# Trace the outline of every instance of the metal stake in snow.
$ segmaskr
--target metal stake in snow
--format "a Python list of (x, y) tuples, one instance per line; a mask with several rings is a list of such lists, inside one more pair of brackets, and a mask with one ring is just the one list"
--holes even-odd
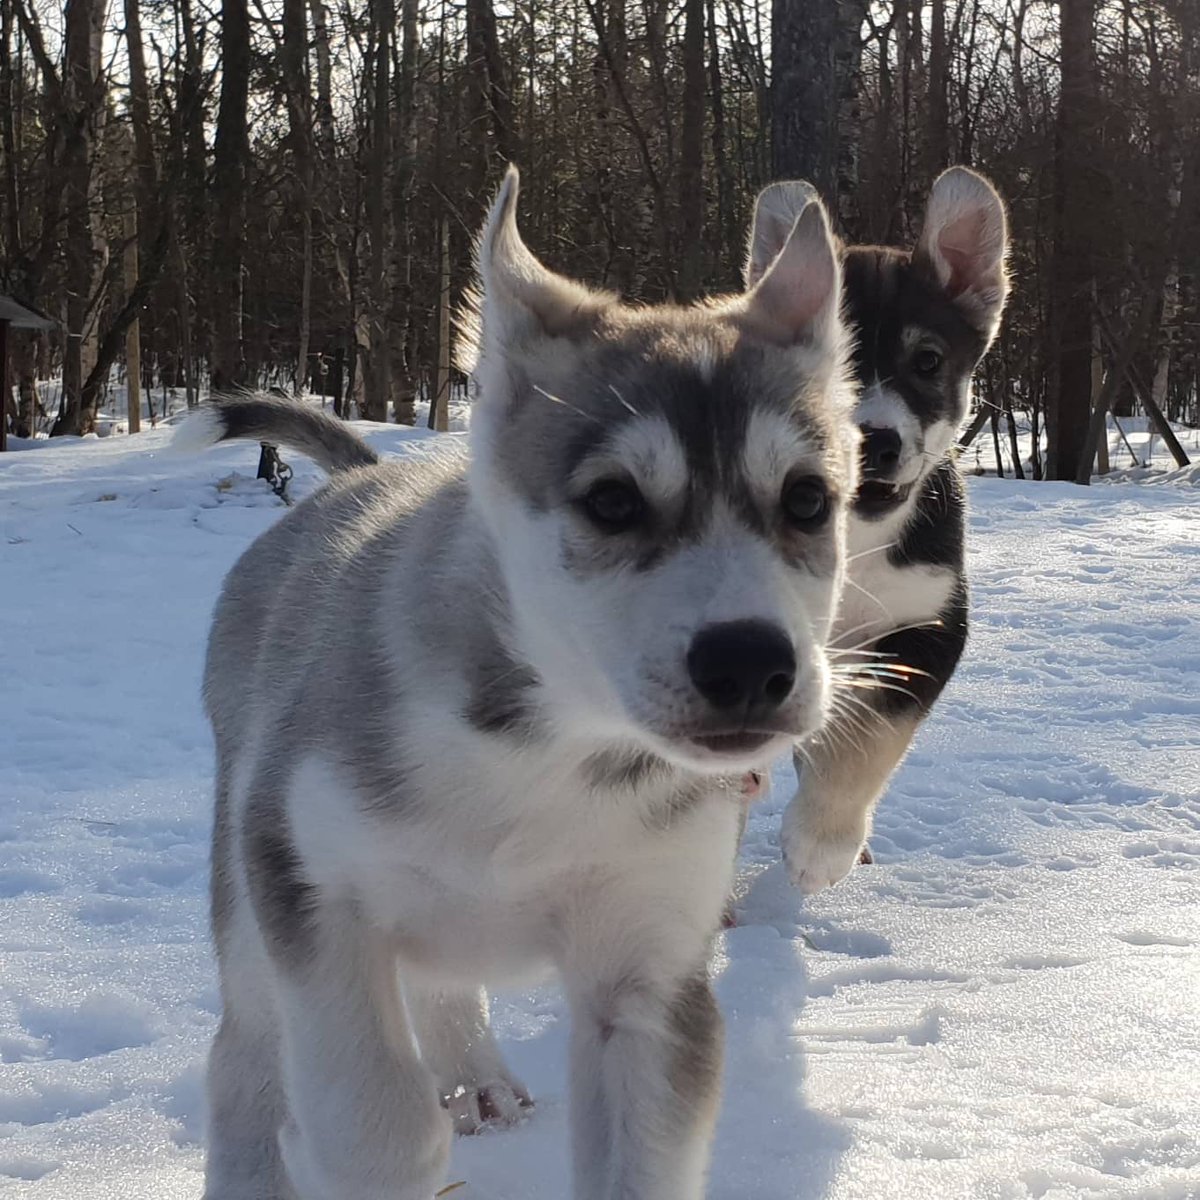
[(273, 491), (286, 503), (290, 503), (287, 494), (288, 485), (293, 476), (293, 469), (280, 459), (277, 446), (264, 441), (260, 443), (261, 451), (256, 478), (267, 480)]

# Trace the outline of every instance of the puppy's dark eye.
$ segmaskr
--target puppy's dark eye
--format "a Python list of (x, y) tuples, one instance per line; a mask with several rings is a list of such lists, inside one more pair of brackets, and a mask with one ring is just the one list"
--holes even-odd
[(790, 524), (800, 530), (812, 530), (818, 528), (827, 519), (830, 509), (830, 499), (828, 491), (821, 480), (814, 478), (801, 478), (790, 482), (785, 486), (782, 496), (783, 511)]
[(642, 495), (632, 483), (616, 480), (604, 480), (593, 484), (582, 497), (580, 505), (586, 516), (603, 532), (615, 534), (629, 531), (641, 523), (645, 515), (646, 506)]
[(918, 375), (926, 377), (934, 375), (942, 365), (943, 357), (939, 351), (929, 348), (924, 348), (917, 351), (913, 357), (912, 364), (914, 370)]

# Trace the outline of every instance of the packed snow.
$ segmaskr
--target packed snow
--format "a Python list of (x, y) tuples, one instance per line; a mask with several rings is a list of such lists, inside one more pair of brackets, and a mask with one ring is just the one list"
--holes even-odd
[[(713, 1200), (1200, 1197), (1200, 496), (1194, 471), (1092, 488), (972, 478), (973, 635), (965, 661), (881, 806), (872, 843), (876, 862), (808, 901), (787, 887), (778, 862), (777, 824), (793, 783), (788, 763), (776, 765), (772, 793), (753, 813), (743, 851), (737, 927), (721, 936), (713, 963), (728, 1030), (726, 1082), (709, 1192)], [(224, 572), (284, 509), (255, 473), (257, 446), (235, 444), (190, 459), (167, 453), (162, 429), (135, 436), (49, 442), (0, 459), (0, 1197), (77, 1200), (197, 1198), (201, 1187), (204, 1059), (219, 1008), (206, 916), (211, 747), (198, 693), (209, 616)], [(455, 1200), (562, 1200), (568, 1193), (564, 1001), (551, 983), (530, 993), (498, 997), (494, 1013), (508, 1056), (539, 1102), (522, 1128), (457, 1141), (449, 1179)], [(436, 434), (360, 425), (382, 452), (422, 454)], [(319, 486), (317, 469), (295, 460), (297, 497)]]

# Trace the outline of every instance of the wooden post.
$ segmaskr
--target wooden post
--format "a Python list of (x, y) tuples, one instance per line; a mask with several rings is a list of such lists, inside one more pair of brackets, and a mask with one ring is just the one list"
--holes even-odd
[(1149, 388), (1144, 387), (1132, 365), (1132, 353), (1128, 345), (1119, 347), (1111, 330), (1106, 324), (1101, 323), (1101, 332), (1116, 361), (1112, 369), (1115, 379), (1125, 377), (1145, 410), (1153, 427), (1162, 437), (1177, 466), (1181, 468), (1190, 465), (1190, 461), (1183, 449), (1162, 410), (1155, 401)]
[[(1097, 397), (1101, 396), (1104, 380), (1104, 367), (1100, 332), (1098, 323), (1093, 323), (1092, 376), (1092, 396)], [(1097, 475), (1107, 475), (1110, 471), (1110, 464), (1107, 429), (1107, 416), (1105, 415), (1096, 446), (1096, 458), (1095, 467)]]
[(435, 390), (430, 423), (435, 430), (444, 432), (448, 430), (448, 408), (450, 396), (450, 283), (449, 224), (447, 218), (443, 215), (440, 226), (440, 283), (438, 307), (438, 353)]
[[(128, 328), (125, 340), (126, 358), (128, 431), (131, 435), (140, 431), (141, 400), (140, 353), (140, 321), (135, 318)], [(134, 199), (131, 193), (123, 219), (123, 234), (126, 241), (123, 264), (125, 290), (127, 297), (137, 285), (139, 271), (137, 213)]]
[(8, 415), (11, 397), (8, 362), (8, 338), (9, 322), (0, 318), (0, 452), (4, 452), (7, 448), (7, 437)]
[(337, 346), (334, 355), (333, 380), (333, 407), (335, 415), (343, 419), (348, 419), (348, 409), (343, 406), (343, 387), (345, 360), (346, 354), (343, 346)]
[(983, 401), (966, 430), (958, 440), (957, 445), (963, 449), (969, 446), (979, 432), (988, 421), (991, 414), (990, 402)]

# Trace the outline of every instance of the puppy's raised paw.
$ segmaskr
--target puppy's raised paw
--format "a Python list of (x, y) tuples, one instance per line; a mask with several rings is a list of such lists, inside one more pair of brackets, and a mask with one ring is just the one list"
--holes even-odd
[(864, 849), (864, 836), (854, 836), (842, 838), (814, 837), (795, 822), (786, 822), (782, 837), (783, 858), (791, 882), (805, 895), (813, 894), (834, 885), (847, 875), (854, 865), (859, 862)]

